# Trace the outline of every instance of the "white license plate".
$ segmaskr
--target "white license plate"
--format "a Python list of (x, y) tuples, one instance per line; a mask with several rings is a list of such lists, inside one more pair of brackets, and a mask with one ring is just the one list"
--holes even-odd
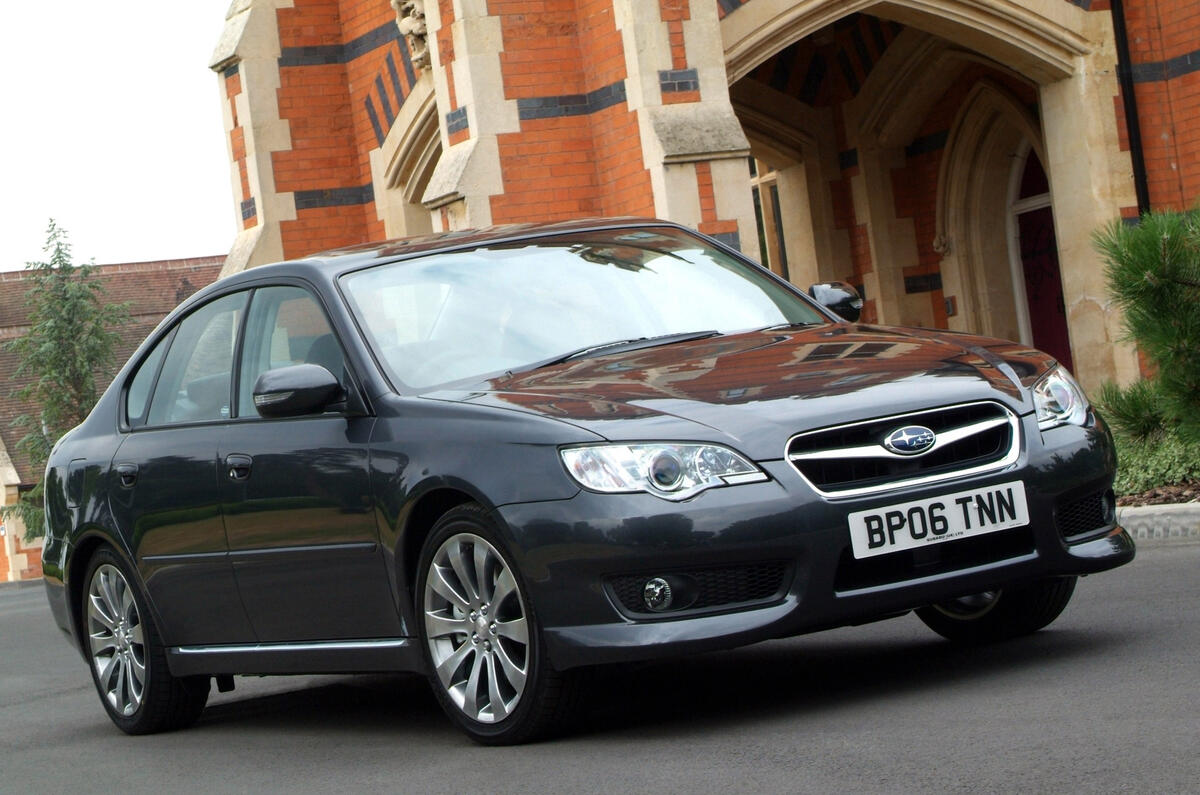
[(1025, 490), (1022, 482), (1016, 481), (852, 513), (848, 518), (854, 557), (859, 559), (926, 546), (1026, 525), (1029, 521)]

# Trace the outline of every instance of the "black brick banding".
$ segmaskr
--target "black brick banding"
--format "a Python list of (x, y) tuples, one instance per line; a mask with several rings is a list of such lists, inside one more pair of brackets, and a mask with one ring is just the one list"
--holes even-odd
[(525, 120), (582, 115), (587, 115), (626, 101), (626, 93), (624, 81), (619, 81), (586, 94), (565, 95), (535, 98), (517, 99), (519, 118)]

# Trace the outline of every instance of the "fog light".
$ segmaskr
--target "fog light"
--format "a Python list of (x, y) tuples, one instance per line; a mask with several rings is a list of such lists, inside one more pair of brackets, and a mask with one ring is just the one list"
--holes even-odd
[(670, 584), (663, 578), (655, 577), (646, 582), (643, 589), (643, 601), (648, 609), (656, 612), (669, 609), (673, 601), (673, 596)]
[(1116, 523), (1116, 505), (1114, 492), (1108, 489), (1101, 498), (1101, 505), (1104, 523), (1108, 526)]

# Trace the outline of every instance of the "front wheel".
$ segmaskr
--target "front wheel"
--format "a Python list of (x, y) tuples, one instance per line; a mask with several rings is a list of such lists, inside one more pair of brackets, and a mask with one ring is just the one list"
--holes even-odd
[(1065, 608), (1073, 593), (1077, 578), (1073, 576), (1040, 580), (957, 598), (919, 609), (915, 612), (925, 624), (942, 636), (953, 641), (968, 643), (983, 643), (1013, 638), (1032, 633), (1045, 627), (1058, 617)]
[(464, 505), (451, 510), (438, 521), (423, 547), (416, 586), (419, 625), (431, 685), (445, 713), (480, 744), (508, 744), (524, 742), (548, 731), (566, 715), (575, 691), (575, 676), (550, 668), (536, 615), (520, 577), (493, 524), (479, 505)]
[(82, 608), (85, 637), (84, 646), (100, 700), (113, 723), (128, 734), (144, 734), (186, 727), (194, 722), (202, 712), (209, 692), (208, 677), (175, 678), (169, 671), (163, 646), (143, 599), (125, 565), (113, 550), (103, 546), (94, 555), (87, 570)]

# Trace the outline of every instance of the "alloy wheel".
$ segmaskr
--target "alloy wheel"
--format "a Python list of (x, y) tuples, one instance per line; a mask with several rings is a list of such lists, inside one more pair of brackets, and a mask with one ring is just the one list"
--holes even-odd
[(87, 608), (87, 628), (92, 661), (102, 695), (115, 712), (126, 717), (133, 715), (143, 702), (147, 677), (146, 648), (141, 619), (131, 587), (119, 569), (107, 563), (96, 568), (89, 585)]
[(423, 600), (425, 636), (436, 677), (449, 697), (467, 718), (482, 723), (497, 723), (513, 713), (522, 697), (530, 671), (531, 656), (527, 610), (521, 590), (510, 566), (489, 542), (473, 533), (459, 533), (442, 542), (432, 557), (426, 577)]

